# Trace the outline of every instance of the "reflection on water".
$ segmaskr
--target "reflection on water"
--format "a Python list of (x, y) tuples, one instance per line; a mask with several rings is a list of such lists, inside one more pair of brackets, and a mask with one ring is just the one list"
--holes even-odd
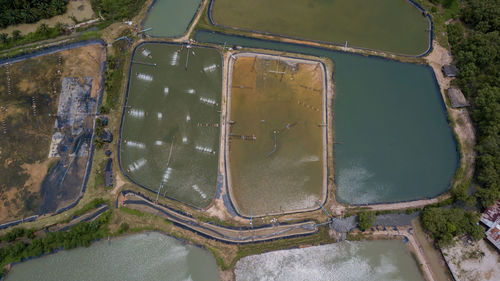
[(189, 280), (212, 281), (219, 280), (215, 259), (206, 251), (191, 245), (186, 245), (176, 239), (157, 233), (150, 233), (123, 237), (115, 240), (97, 242), (86, 248), (79, 248), (66, 251), (62, 251), (15, 265), (12, 270), (7, 276), (7, 281), (35, 280), (39, 281), (50, 280), (118, 280), (122, 281), (129, 280), (165, 280), (180, 281)]
[(271, 280), (275, 281), (282, 280), (286, 281), (313, 280), (340, 280), (344, 281), (355, 280), (396, 280), (419, 281), (424, 280), (418, 269), (416, 262), (402, 241), (385, 241), (346, 242), (300, 249), (284, 250), (246, 257), (237, 262), (235, 272), (236, 280)]

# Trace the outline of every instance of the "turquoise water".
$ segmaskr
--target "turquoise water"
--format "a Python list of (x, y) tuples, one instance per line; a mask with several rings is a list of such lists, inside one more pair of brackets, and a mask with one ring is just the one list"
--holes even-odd
[(109, 241), (101, 241), (93, 244), (87, 248), (80, 248), (64, 251), (34, 259), (15, 265), (8, 274), (6, 280), (11, 281), (35, 280), (39, 281), (50, 280), (104, 280), (108, 281), (115, 280), (165, 280), (180, 281), (189, 280), (212, 281), (220, 280), (215, 260), (211, 254), (207, 251), (191, 245), (187, 245), (175, 239), (162, 234), (153, 232), (151, 233), (132, 235)]
[(185, 33), (202, 0), (156, 0), (149, 12), (143, 25), (144, 28), (153, 28), (147, 32), (147, 34), (158, 37), (180, 37)]
[(335, 82), (334, 119), (335, 134), (334, 157), (335, 182), (337, 187), (337, 201), (358, 204), (392, 202), (433, 197), (447, 190), (458, 165), (458, 155), (452, 130), (448, 125), (444, 105), (432, 71), (429, 67), (377, 58), (351, 54), (304, 46), (232, 36), (206, 32), (197, 32), (195, 39), (202, 42), (233, 45), (289, 51), (330, 58), (335, 62), (334, 78)]

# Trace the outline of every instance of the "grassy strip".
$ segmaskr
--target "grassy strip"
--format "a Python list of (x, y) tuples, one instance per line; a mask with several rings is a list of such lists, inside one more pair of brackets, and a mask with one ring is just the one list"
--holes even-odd
[(136, 216), (141, 217), (143, 217), (145, 214), (137, 210), (128, 208), (126, 207), (120, 207), (119, 210), (127, 214)]
[(75, 217), (80, 216), (97, 207), (103, 204), (109, 204), (109, 201), (101, 198), (94, 198), (93, 200), (83, 206), (83, 207), (78, 210), (74, 211), (68, 220), (68, 222), (71, 218)]

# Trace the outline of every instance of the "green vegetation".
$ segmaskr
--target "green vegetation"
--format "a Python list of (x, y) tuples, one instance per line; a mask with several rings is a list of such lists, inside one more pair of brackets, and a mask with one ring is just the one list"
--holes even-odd
[(121, 207), (118, 209), (123, 212), (130, 215), (134, 215), (139, 217), (143, 217), (144, 215), (144, 213), (143, 213), (138, 210), (132, 209), (125, 207)]
[(54, 38), (63, 34), (67, 31), (63, 24), (57, 23), (54, 27), (50, 27), (46, 24), (40, 24), (35, 32), (31, 32), (24, 36), (22, 36), (19, 30), (14, 30), (11, 37), (5, 33), (0, 33), (0, 50), (7, 49), (17, 46), (34, 42), (47, 39)]
[(446, 246), (451, 244), (454, 236), (468, 234), (472, 239), (477, 240), (484, 238), (484, 229), (476, 223), (479, 219), (479, 213), (473, 212), (468, 212), (460, 208), (425, 208), (422, 217), (422, 224), (431, 234), (432, 238), (436, 239), (438, 246)]
[(109, 204), (109, 201), (101, 198), (94, 198), (93, 200), (86, 204), (81, 208), (78, 210), (74, 211), (72, 215), (70, 217), (72, 218), (78, 216), (80, 216), (97, 207), (104, 204)]
[(18, 0), (14, 1), (10, 0), (0, 0), (0, 28), (4, 28), (10, 25), (25, 23), (33, 23), (43, 19), (48, 18), (65, 13), (66, 11), (69, 0)]
[(480, 185), (477, 191), (476, 195), (484, 207), (491, 205), (500, 198), (500, 82), (498, 78), (500, 74), (500, 36), (499, 32), (500, 26), (500, 0), (470, 0), (462, 11), (462, 19), (467, 28), (460, 22), (455, 23), (448, 26), (449, 41), (452, 47), (452, 52), (455, 58), (459, 72), (456, 81), (472, 105), (472, 117), (477, 129), (478, 140), (476, 149), (478, 154), (477, 161), (477, 180)]
[(34, 239), (34, 230), (32, 229), (28, 229), (17, 227), (15, 228), (14, 228), (4, 235), (0, 237), (0, 241), (8, 242), (12, 242), (21, 237), (26, 237), (30, 239)]
[(367, 211), (363, 211), (358, 214), (358, 227), (363, 231), (367, 230), (369, 228), (373, 225), (373, 223), (375, 220), (375, 213), (373, 212)]
[(106, 20), (117, 21), (125, 19), (130, 19), (138, 13), (141, 9), (145, 1), (146, 0), (91, 0), (91, 4), (93, 9), (96, 14), (99, 14), (105, 18)]
[[(99, 218), (91, 222), (82, 222), (71, 227), (69, 231), (61, 232), (49, 232), (42, 238), (32, 239), (29, 243), (20, 240), (0, 249), (0, 265), (2, 268), (7, 264), (14, 262), (18, 262), (24, 259), (37, 256), (60, 249), (70, 249), (81, 246), (89, 246), (91, 242), (109, 235), (109, 231), (107, 225), (109, 223), (111, 215), (111, 211), (103, 213)], [(4, 275), (5, 272), (0, 272), (0, 277)], [(24, 233), (23, 231), (23, 237), (26, 237)]]

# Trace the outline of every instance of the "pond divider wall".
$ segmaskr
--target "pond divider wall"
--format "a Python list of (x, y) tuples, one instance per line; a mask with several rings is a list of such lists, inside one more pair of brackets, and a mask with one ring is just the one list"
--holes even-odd
[[(99, 39), (89, 40), (48, 47), (31, 53), (23, 54), (11, 58), (0, 60), (0, 65), (15, 63), (25, 60), (51, 54), (58, 52), (72, 49), (92, 45), (97, 45), (106, 46), (106, 41)], [(50, 215), (52, 216), (56, 215), (75, 207), (82, 198), (85, 192), (87, 183), (90, 175), (95, 147), (94, 142), (95, 136), (95, 128), (96, 118), (94, 118), (90, 148), (90, 152), (86, 167), (86, 170), (83, 179), (80, 192), (77, 198), (72, 202), (66, 206), (58, 209)], [(9, 227), (17, 225), (24, 222), (30, 222), (35, 220), (40, 216), (44, 213), (5, 223), (0, 225), (0, 229), (5, 229)], [(96, 108), (96, 112), (99, 112), (103, 97), (104, 86), (99, 90)], [(106, 69), (106, 61), (102, 63), (101, 80), (101, 85), (104, 85), (104, 73)], [(106, 60), (107, 58), (107, 51), (106, 53)]]
[[(210, 1), (208, 5), (207, 14), (210, 23), (214, 26), (222, 28), (235, 30), (239, 31), (255, 33), (265, 35), (290, 39), (295, 40), (307, 42), (313, 42), (328, 45), (334, 46), (343, 47), (344, 45), (337, 43), (318, 40), (307, 39), (293, 36), (288, 36), (267, 32), (253, 30), (222, 25), (220, 24), (216, 24), (213, 20), (212, 14), (213, 4), (216, 0), (208, 0)], [(423, 53), (418, 55), (414, 55), (402, 54), (393, 52), (362, 47), (349, 46), (349, 48), (368, 51), (381, 52), (392, 54), (405, 57), (423, 57), (428, 55), (433, 49), (433, 37), (434, 39), (433, 31), (434, 31), (432, 18), (420, 5), (412, 0), (407, 0), (411, 5), (424, 14), (428, 21), (429, 25), (429, 38), (428, 49)]]
[[(329, 192), (328, 187), (328, 179), (330, 175), (328, 167), (328, 154), (329, 150), (328, 129), (330, 125), (328, 121), (328, 116), (329, 112), (328, 107), (328, 72), (325, 65), (322, 61), (318, 60), (307, 59), (284, 55), (280, 55), (280, 57), (285, 58), (305, 60), (318, 62), (321, 66), (325, 75), (323, 81), (324, 92), (322, 104), (323, 104), (323, 111), (322, 115), (325, 115), (326, 133), (324, 137), (326, 142), (326, 151), (323, 152), (326, 164), (326, 175), (323, 176), (327, 179), (324, 187), (323, 192), (324, 197), (321, 204), (325, 205), (327, 201)], [(223, 200), (227, 211), (234, 217), (235, 215), (247, 219), (251, 219), (252, 217), (244, 215), (241, 213), (234, 203), (231, 194), (229, 185), (228, 172), (227, 162), (229, 161), (226, 148), (224, 148), (224, 166), (226, 186), (226, 194), (222, 197), (227, 196), (227, 200)], [(257, 216), (253, 216), (253, 218), (259, 217), (263, 217), (271, 215), (282, 215), (298, 213), (311, 212), (319, 210), (322, 206), (318, 206), (307, 209), (278, 213), (272, 213), (265, 215)], [(225, 92), (226, 99), (226, 122), (229, 122), (228, 114), (230, 110), (228, 110), (230, 97), (229, 77), (226, 78), (226, 94)], [(257, 55), (274, 56), (274, 54), (259, 52), (250, 52), (246, 51), (242, 53), (249, 53)], [(309, 54), (296, 53), (308, 56), (313, 56)], [(224, 137), (226, 140), (226, 131), (224, 133)], [(293, 54), (292, 52), (288, 52), (286, 53)], [(231, 61), (232, 54), (229, 59)], [(334, 71), (332, 69), (332, 77)], [(226, 130), (228, 126), (224, 126)], [(231, 72), (228, 69), (228, 74)]]
[[(123, 175), (130, 181), (136, 185), (155, 194), (158, 192), (137, 182), (128, 175), (122, 166), (121, 159), (121, 144), (124, 119), (127, 107), (127, 103), (129, 94), (131, 78), (132, 70), (133, 60), (131, 59), (129, 67), (129, 72), (127, 78), (128, 79), (127, 84), (123, 106), (123, 109), (121, 117), (119, 133), (118, 140), (118, 151), (117, 155), (118, 159), (119, 167)], [(148, 41), (146, 42), (142, 42), (135, 47), (132, 53), (131, 58), (133, 58), (138, 48), (143, 45), (148, 44), (161, 44), (179, 46), (186, 45), (186, 43), (167, 42), (159, 41)], [(204, 209), (192, 205), (181, 201), (175, 198), (165, 195), (159, 195), (165, 198), (175, 201), (199, 211)], [(223, 69), (224, 67), (224, 60), (221, 52), (217, 48), (198, 45), (194, 44), (189, 45), (199, 48), (204, 48), (216, 50), (218, 51), (221, 57), (221, 63)], [(209, 208), (213, 203), (215, 196), (212, 199), (212, 203), (205, 208)], [(219, 180), (217, 178), (216, 189)], [(220, 130), (219, 134), (222, 134), (222, 130)], [(222, 116), (219, 117), (222, 118)]]
[[(265, 240), (236, 242), (225, 240), (220, 239), (216, 237), (208, 235), (195, 229), (191, 228), (187, 226), (171, 220), (170, 221), (175, 225), (183, 229), (185, 229), (195, 233), (205, 238), (210, 239), (228, 244), (252, 244), (277, 240), (285, 238), (293, 238), (307, 236), (317, 233), (317, 232), (310, 233), (304, 234), (300, 234), (292, 235), (284, 237), (278, 237)], [(153, 204), (150, 199), (141, 193), (129, 190), (123, 190), (120, 194), (124, 196), (128, 194), (133, 194), (147, 201), (129, 200), (124, 200), (125, 203), (137, 204), (147, 206), (152, 208), (164, 214), (168, 217), (173, 217), (157, 206), (160, 206), (180, 215), (192, 218), (194, 218), (190, 215), (185, 213), (171, 208), (167, 206), (160, 203)], [(244, 226), (240, 227), (228, 226), (224, 226), (214, 223), (209, 224), (222, 228), (234, 230), (241, 230), (248, 231), (270, 227), (275, 226), (272, 224), (267, 224), (254, 227), (253, 228)], [(281, 225), (293, 225), (309, 221), (307, 220), (301, 220), (294, 223), (289, 223), (285, 222), (279, 224)], [(179, 218), (174, 218), (177, 220), (182, 221), (191, 226), (192, 224)], [(203, 228), (203, 222), (192, 226)], [(226, 237), (230, 239), (229, 237), (223, 234), (219, 233), (222, 237)], [(116, 202), (118, 206), (118, 198)]]
[[(273, 44), (280, 44), (299, 47), (303, 47), (322, 51), (345, 54), (366, 57), (383, 60), (394, 61), (401, 63), (416, 64), (414, 63), (402, 62), (395, 59), (373, 55), (367, 55), (356, 53), (348, 53), (337, 50), (334, 50), (319, 46), (312, 46), (289, 42), (282, 42), (273, 40), (249, 37), (249, 36), (227, 34), (222, 32), (202, 30), (196, 32), (216, 34), (255, 41), (265, 42)], [(350, 206), (372, 206), (386, 204), (391, 204), (413, 202), (423, 200), (427, 200), (436, 198), (448, 192), (452, 186), (451, 181), (447, 189), (433, 197), (425, 197), (414, 200), (406, 200), (386, 202), (355, 204), (346, 204)], [(443, 97), (441, 94), (440, 87), (433, 68), (427, 64), (420, 64), (430, 70), (434, 79), (434, 83), (437, 88), (440, 95), (440, 99), (443, 110), (449, 120), (448, 111)], [(456, 167), (460, 167), (460, 152), (458, 149), (458, 141), (452, 129), (453, 138), (458, 157)], [(257, 48), (266, 50), (279, 51), (292, 52), (292, 51), (269, 47), (264, 47), (244, 46), (241, 47), (252, 48)], [(314, 56), (314, 54), (294, 50), (293, 52), (296, 53), (308, 56)], [(334, 77), (336, 65), (334, 62), (334, 68), (332, 74), (333, 81), (335, 81)], [(201, 43), (214, 44), (218, 43), (203, 42)], [(334, 178), (335, 186), (337, 178), (336, 175)], [(251, 217), (243, 217), (248, 219)], [(226, 181), (227, 179), (227, 172), (226, 174)], [(335, 162), (335, 156), (333, 160)]]

